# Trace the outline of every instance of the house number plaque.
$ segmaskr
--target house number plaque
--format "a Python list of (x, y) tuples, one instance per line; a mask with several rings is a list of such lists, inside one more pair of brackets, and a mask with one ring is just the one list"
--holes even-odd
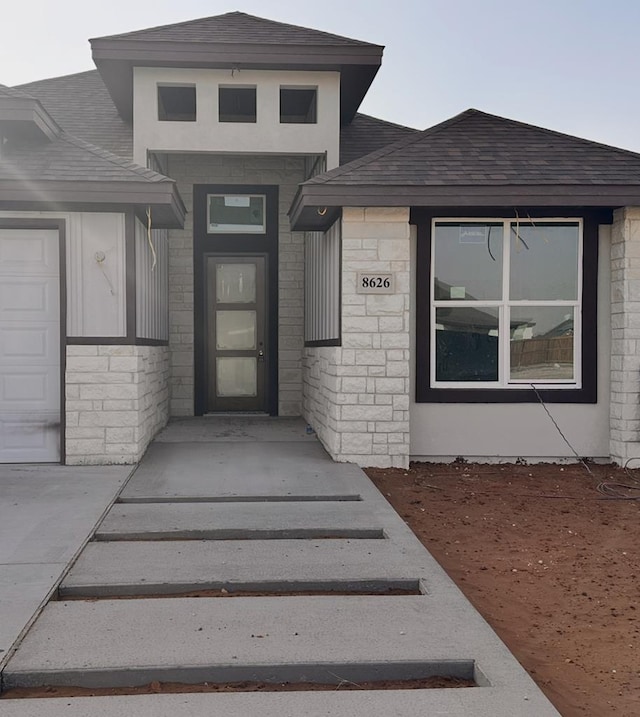
[(357, 272), (356, 293), (367, 294), (393, 294), (395, 290), (394, 274), (390, 272), (389, 273), (371, 272)]

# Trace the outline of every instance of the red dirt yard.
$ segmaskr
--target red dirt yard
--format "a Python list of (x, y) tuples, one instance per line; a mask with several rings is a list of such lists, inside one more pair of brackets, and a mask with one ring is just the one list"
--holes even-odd
[[(397, 469), (367, 469), (368, 475), (532, 676), (563, 717), (638, 717), (640, 713), (640, 501), (608, 499), (597, 487), (602, 482), (632, 483), (637, 471), (626, 472), (612, 466), (590, 465), (591, 476), (583, 465), (495, 465), (415, 463), (408, 471)], [(640, 497), (640, 490), (619, 489), (622, 495)]]

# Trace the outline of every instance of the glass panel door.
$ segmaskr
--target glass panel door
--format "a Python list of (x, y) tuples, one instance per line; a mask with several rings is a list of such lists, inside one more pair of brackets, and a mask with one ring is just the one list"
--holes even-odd
[(207, 342), (208, 400), (207, 410), (211, 412), (230, 411), (262, 411), (266, 409), (265, 381), (266, 362), (265, 329), (265, 257), (245, 256), (233, 257), (209, 255), (207, 259), (207, 290), (208, 338)]

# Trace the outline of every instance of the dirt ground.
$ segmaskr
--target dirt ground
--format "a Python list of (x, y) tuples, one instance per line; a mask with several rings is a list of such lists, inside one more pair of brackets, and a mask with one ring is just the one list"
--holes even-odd
[(245, 682), (217, 684), (211, 683), (190, 684), (171, 682), (154, 682), (137, 687), (119, 688), (90, 688), (68, 687), (17, 688), (11, 689), (4, 693), (0, 699), (69, 698), (76, 697), (153, 694), (176, 694), (224, 692), (278, 692), (356, 690), (421, 689), (466, 688), (475, 686), (471, 681), (453, 678), (431, 677), (419, 679), (400, 681), (393, 680), (355, 683), (347, 680), (331, 683), (313, 683), (309, 682), (291, 683)]
[[(505, 642), (564, 717), (639, 717), (640, 705), (640, 501), (607, 498), (597, 487), (603, 482), (616, 482), (634, 486), (632, 479), (640, 480), (637, 470), (626, 473), (611, 466), (589, 465), (591, 476), (582, 465), (528, 465), (416, 464), (409, 471), (371, 469), (366, 472), (429, 550)], [(620, 495), (640, 497), (640, 490), (619, 488)]]

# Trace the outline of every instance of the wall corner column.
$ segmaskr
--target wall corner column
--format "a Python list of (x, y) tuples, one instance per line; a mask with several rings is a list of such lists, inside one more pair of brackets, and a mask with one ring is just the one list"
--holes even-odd
[[(335, 408), (336, 460), (367, 466), (408, 468), (409, 462), (410, 322), (410, 239), (409, 208), (345, 208), (342, 219), (342, 347), (337, 356)], [(389, 273), (393, 274), (393, 293), (359, 293), (357, 285), (358, 272)]]
[[(640, 207), (625, 207), (615, 211), (611, 235), (611, 341), (610, 456), (614, 462), (623, 465), (630, 459), (640, 458)], [(638, 467), (637, 463), (631, 467)]]

